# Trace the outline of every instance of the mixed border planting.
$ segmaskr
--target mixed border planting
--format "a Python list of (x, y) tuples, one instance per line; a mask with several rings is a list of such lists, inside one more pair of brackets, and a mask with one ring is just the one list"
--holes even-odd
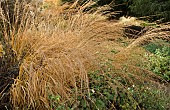
[[(8, 9), (10, 2), (5, 2), (5, 7), (1, 9), (0, 18), (1, 22), (0, 35), (0, 109), (15, 110), (25, 109), (28, 110), (72, 110), (77, 109), (84, 110), (105, 110), (109, 109), (114, 110), (167, 110), (169, 106), (169, 98), (170, 92), (169, 88), (170, 68), (170, 26), (167, 24), (153, 24), (133, 18), (125, 18), (118, 20), (114, 20), (108, 21), (108, 17), (103, 14), (109, 7), (94, 7), (96, 3), (92, 1), (83, 3), (76, 2), (70, 3), (60, 3), (46, 2), (42, 3), (28, 2), (20, 0), (22, 1), (16, 1), (12, 6), (12, 11)], [(131, 34), (136, 37), (129, 37), (128, 34)]]

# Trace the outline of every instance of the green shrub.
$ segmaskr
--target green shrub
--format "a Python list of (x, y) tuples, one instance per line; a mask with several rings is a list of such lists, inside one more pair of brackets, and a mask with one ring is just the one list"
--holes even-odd
[(150, 69), (151, 70), (156, 74), (160, 76), (164, 79), (168, 81), (170, 81), (170, 54), (169, 56), (170, 51), (170, 47), (165, 47), (167, 46), (163, 47), (162, 49), (157, 48), (159, 49), (156, 49), (155, 54), (149, 55), (148, 58), (149, 62), (150, 62), (148, 66)]

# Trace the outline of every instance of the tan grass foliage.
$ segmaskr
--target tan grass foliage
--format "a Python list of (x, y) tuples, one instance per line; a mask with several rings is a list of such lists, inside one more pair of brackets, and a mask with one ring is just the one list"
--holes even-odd
[[(87, 71), (89, 68), (92, 63), (93, 58), (91, 56), (83, 47), (84, 46), (82, 42), (86, 42), (90, 37), (88, 33), (92, 30), (93, 26), (91, 27), (94, 23), (101, 20), (101, 18), (95, 16), (82, 13), (77, 13), (73, 15), (66, 14), (67, 18), (68, 19), (64, 19), (61, 15), (62, 13), (46, 13), (52, 10), (47, 9), (43, 12), (45, 16), (41, 15), (37, 18), (36, 25), (32, 21), (33, 24), (23, 31), (19, 31), (17, 35), (13, 36), (15, 40), (12, 40), (12, 46), (17, 56), (17, 58), (20, 62), (20, 70), (19, 75), (12, 87), (11, 92), (11, 99), (14, 109), (25, 109), (23, 108), (32, 109), (50, 109), (50, 102), (49, 95), (62, 96), (58, 103), (69, 101), (71, 102), (73, 97), (77, 98), (78, 90), (83, 92), (85, 88), (88, 93), (88, 82)], [(73, 88), (76, 92), (72, 93)], [(57, 11), (55, 8), (53, 11)]]
[(49, 3), (53, 4), (57, 6), (61, 4), (62, 2), (62, 0), (46, 0), (42, 1), (45, 3)]
[[(12, 92), (12, 98), (14, 106), (15, 107), (23, 108), (23, 104), (24, 105), (29, 108), (29, 107), (33, 108), (42, 109), (50, 109), (49, 101), (48, 97), (50, 96), (48, 95), (56, 95), (54, 96), (60, 95), (62, 99), (61, 100), (61, 101), (65, 101), (71, 99), (71, 97), (76, 97), (73, 95), (77, 92), (76, 90), (74, 94), (71, 93), (71, 89), (75, 89), (84, 87), (88, 88), (88, 81), (86, 68), (84, 67), (85, 63), (90, 63), (88, 57), (85, 53), (80, 50), (76, 49), (73, 50), (65, 49), (56, 42), (49, 42), (47, 41), (52, 39), (44, 39), (46, 40), (42, 42), (40, 40), (34, 43), (36, 43), (42, 44), (37, 47), (39, 48), (29, 47), (36, 49), (34, 54), (32, 54), (25, 58), (20, 68), (20, 71), (19, 76), (15, 83), (11, 92)], [(29, 104), (31, 105), (26, 105)]]
[(0, 46), (0, 56), (2, 56), (3, 50), (1, 43)]

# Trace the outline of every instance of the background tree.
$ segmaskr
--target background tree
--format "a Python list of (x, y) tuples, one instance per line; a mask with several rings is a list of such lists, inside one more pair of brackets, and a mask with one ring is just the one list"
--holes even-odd
[(170, 0), (132, 0), (132, 2), (129, 6), (131, 15), (138, 17), (142, 17), (146, 16), (145, 18), (150, 21), (161, 20), (161, 22), (165, 22), (170, 20)]

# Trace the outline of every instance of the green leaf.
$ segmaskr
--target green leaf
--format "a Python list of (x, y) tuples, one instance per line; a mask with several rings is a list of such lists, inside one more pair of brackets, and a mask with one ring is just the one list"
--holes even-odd
[(96, 102), (96, 106), (101, 109), (106, 107), (105, 104), (102, 100), (98, 99)]

